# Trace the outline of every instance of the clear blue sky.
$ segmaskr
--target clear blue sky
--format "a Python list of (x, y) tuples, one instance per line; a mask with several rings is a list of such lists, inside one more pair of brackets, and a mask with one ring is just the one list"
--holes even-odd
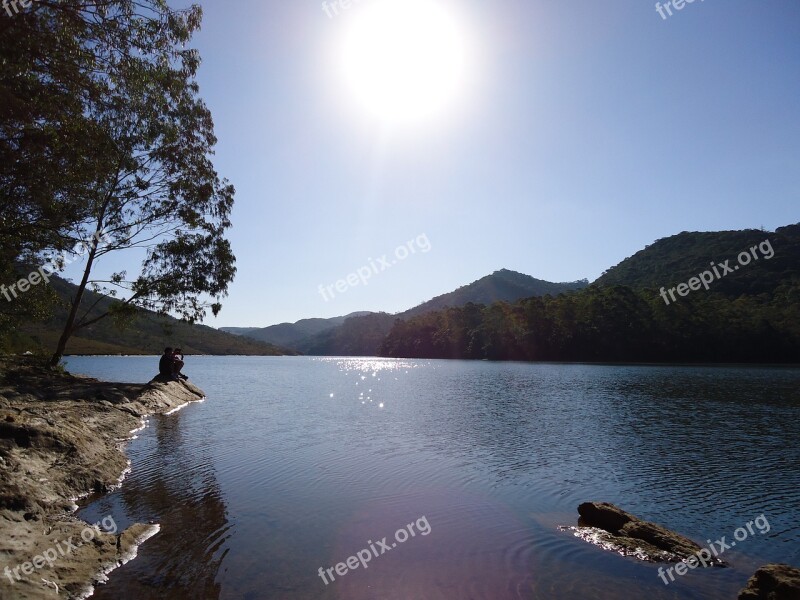
[[(398, 312), (505, 267), (551, 281), (594, 280), (604, 270), (656, 240), (679, 232), (774, 227), (800, 221), (800, 3), (795, 0), (697, 0), (664, 21), (649, 0), (463, 0), (447, 4), (469, 41), (470, 82), (438, 120), (390, 130), (348, 98), (333, 60), (350, 23), (375, 0), (362, 0), (332, 20), (315, 0), (203, 0), (204, 22), (194, 44), (202, 53), (201, 92), (214, 117), (219, 140), (215, 165), (238, 188), (231, 236), (239, 271), (219, 318), (206, 321), (213, 326), (262, 326), (309, 317), (330, 317), (360, 310)], [(431, 251), (413, 255), (326, 303), (317, 286), (328, 285), (424, 233)]]

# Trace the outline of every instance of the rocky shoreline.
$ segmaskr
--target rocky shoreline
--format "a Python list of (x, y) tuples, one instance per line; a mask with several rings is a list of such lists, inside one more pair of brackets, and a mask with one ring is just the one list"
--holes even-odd
[(135, 557), (138, 546), (159, 531), (156, 524), (136, 524), (120, 532), (111, 516), (92, 526), (73, 516), (77, 500), (92, 493), (105, 493), (119, 485), (129, 469), (129, 463), (123, 451), (124, 445), (144, 424), (145, 417), (152, 414), (167, 414), (204, 397), (202, 390), (189, 383), (156, 379), (145, 385), (102, 382), (91, 378), (50, 371), (32, 359), (0, 358), (0, 596), (22, 600), (52, 598), (85, 598), (114, 569)]

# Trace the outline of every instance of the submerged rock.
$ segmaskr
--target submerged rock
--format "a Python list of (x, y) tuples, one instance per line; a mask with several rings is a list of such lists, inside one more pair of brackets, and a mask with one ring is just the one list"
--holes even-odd
[(800, 569), (783, 564), (768, 564), (758, 569), (748, 582), (746, 587), (739, 593), (738, 600), (800, 600)]
[(613, 551), (626, 556), (632, 556), (642, 560), (656, 562), (682, 562), (691, 558), (704, 566), (725, 566), (724, 562), (688, 538), (654, 523), (642, 520), (612, 504), (603, 502), (586, 502), (577, 507), (580, 517), (578, 527), (569, 528), (576, 536), (604, 549)]

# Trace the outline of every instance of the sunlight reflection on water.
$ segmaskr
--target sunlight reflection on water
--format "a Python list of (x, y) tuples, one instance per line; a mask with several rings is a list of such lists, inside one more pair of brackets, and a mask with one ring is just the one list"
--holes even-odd
[[(127, 447), (133, 470), (120, 489), (93, 502), (79, 514), (94, 521), (110, 513), (121, 527), (137, 522), (160, 522), (162, 532), (143, 545), (138, 559), (115, 572), (109, 584), (98, 588), (96, 598), (245, 599), (442, 599), (629, 600), (712, 600), (732, 598), (761, 563), (790, 560), (800, 543), (797, 507), (800, 503), (800, 373), (799, 369), (561, 365), (350, 358), (303, 358), (192, 357), (186, 364), (193, 381), (206, 391), (208, 400), (168, 417), (158, 417)], [(578, 503), (603, 499), (701, 541), (727, 534), (759, 514), (767, 513), (774, 530), (730, 552), (731, 568), (690, 574), (665, 589), (653, 567), (598, 550), (557, 527), (576, 524)], [(331, 566), (423, 514), (429, 519), (433, 532), (325, 587), (316, 570)], [(69, 360), (73, 370), (108, 379), (144, 380), (154, 373), (154, 359), (89, 357)]]

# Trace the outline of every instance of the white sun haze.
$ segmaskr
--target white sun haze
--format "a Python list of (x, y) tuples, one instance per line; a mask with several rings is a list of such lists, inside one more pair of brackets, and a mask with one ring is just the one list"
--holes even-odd
[(434, 0), (370, 0), (356, 6), (341, 18), (353, 18), (344, 32), (340, 57), (343, 76), (349, 90), (361, 108), (374, 117), (389, 124), (400, 124), (423, 120), (439, 114), (454, 103), (463, 89), (468, 66), (466, 34), (443, 4)]

